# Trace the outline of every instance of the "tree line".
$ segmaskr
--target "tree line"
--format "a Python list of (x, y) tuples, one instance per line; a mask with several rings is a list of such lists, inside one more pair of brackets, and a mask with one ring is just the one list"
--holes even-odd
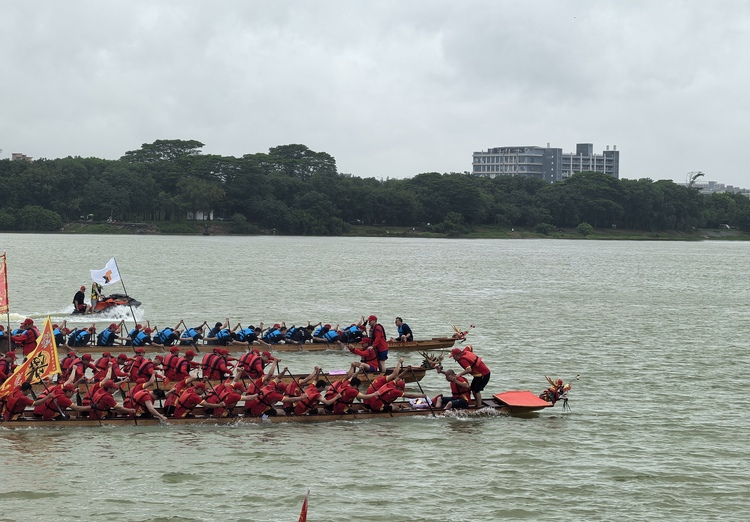
[(110, 218), (119, 222), (185, 222), (191, 212), (228, 220), (234, 233), (257, 233), (269, 229), (281, 234), (341, 235), (355, 225), (423, 227), (429, 224), (434, 231), (456, 236), (478, 226), (495, 225), (514, 227), (576, 227), (584, 223), (596, 228), (609, 227), (649, 231), (684, 230), (728, 225), (750, 232), (750, 199), (740, 194), (718, 193), (703, 197), (697, 190), (667, 181), (616, 179), (600, 173), (584, 172), (552, 185), (533, 178), (501, 176), (492, 179), (465, 173), (422, 173), (408, 179), (361, 178), (339, 173), (333, 156), (298, 144), (277, 146), (267, 152), (237, 157), (201, 154), (204, 144), (194, 140), (157, 140), (114, 160), (74, 157), (20, 161), (0, 160), (0, 230), (57, 230), (66, 222), (89, 218), (100, 221)]

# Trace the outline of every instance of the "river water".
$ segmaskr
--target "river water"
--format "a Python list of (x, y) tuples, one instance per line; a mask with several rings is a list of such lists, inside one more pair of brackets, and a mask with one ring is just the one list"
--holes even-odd
[[(469, 338), (492, 371), (489, 393), (512, 389), (543, 390), (546, 376), (574, 380), (569, 413), (557, 406), (534, 417), (428, 418), (343, 422), (315, 425), (256, 425), (233, 427), (155, 427), (1, 430), (0, 520), (47, 520), (100, 519), (114, 521), (296, 520), (307, 487), (311, 490), (309, 520), (330, 521), (623, 520), (740, 520), (750, 512), (750, 477), (745, 440), (750, 427), (742, 390), (746, 387), (750, 244), (727, 242), (622, 242), (555, 240), (446, 240), (377, 238), (79, 236), (0, 234), (0, 250), (7, 250), (12, 325), (27, 316), (62, 321), (72, 309), (71, 298), (81, 283), (90, 286), (89, 269), (102, 269), (109, 258), (116, 257), (128, 293), (143, 302), (136, 318), (160, 326), (229, 320), (234, 324), (324, 322), (348, 324), (363, 315), (376, 314), (391, 335), (395, 316), (402, 316), (419, 338), (450, 335), (452, 326), (476, 325)], [(308, 371), (315, 363), (328, 370), (347, 367), (350, 355), (329, 353), (283, 354), (284, 363), (296, 372)], [(446, 382), (433, 373), (421, 382), (429, 394), (446, 391)], [(419, 364), (418, 354), (404, 354), (407, 363)]]

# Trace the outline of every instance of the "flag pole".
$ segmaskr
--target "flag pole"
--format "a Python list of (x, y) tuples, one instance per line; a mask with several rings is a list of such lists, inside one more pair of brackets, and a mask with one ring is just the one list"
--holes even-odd
[(128, 299), (128, 305), (131, 311), (132, 316), (134, 321), (134, 326), (137, 326), (137, 321), (135, 317), (135, 313), (130, 300), (129, 295), (124, 284), (124, 279), (117, 263), (116, 258), (112, 257), (115, 263), (115, 266), (120, 277), (120, 281), (123, 287), (123, 291)]
[(8, 291), (7, 268), (7, 255), (5, 249), (2, 255), (2, 264), (0, 272), (2, 276), (4, 287), (4, 293), (0, 292), (0, 295), (4, 295), (5, 306), (0, 301), (0, 306), (2, 306), (5, 311), (7, 323), (6, 329), (7, 345), (7, 351), (11, 351), (12, 347), (11, 331), (10, 326), (10, 315)]

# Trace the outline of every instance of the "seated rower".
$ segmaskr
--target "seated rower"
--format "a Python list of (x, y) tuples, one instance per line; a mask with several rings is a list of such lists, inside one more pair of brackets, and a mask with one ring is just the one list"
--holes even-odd
[(12, 375), (15, 370), (16, 366), (16, 355), (14, 351), (8, 351), (0, 360), (0, 385), (8, 378)]
[(280, 324), (275, 324), (264, 332), (261, 337), (262, 341), (267, 344), (277, 344), (284, 341), (286, 336), (287, 328), (283, 322)]
[(178, 342), (182, 332), (178, 329), (179, 323), (173, 328), (169, 327), (165, 327), (164, 329), (154, 332), (153, 340), (155, 344), (158, 344), (164, 346), (171, 346)]
[(204, 330), (207, 323), (204, 320), (203, 324), (198, 326), (194, 328), (187, 328), (181, 335), (179, 344), (185, 346), (189, 345), (195, 347), (196, 347), (198, 342), (203, 338), (204, 334)]
[(220, 402), (215, 404), (210, 404), (205, 400), (206, 396), (206, 385), (202, 382), (197, 382), (192, 386), (188, 386), (185, 390), (181, 392), (179, 396), (176, 400), (173, 415), (174, 418), (185, 418), (189, 415), (192, 416), (192, 412), (195, 408), (200, 406), (209, 408), (224, 407), (226, 406), (224, 402)]
[(398, 330), (398, 335), (395, 339), (393, 338), (389, 339), (389, 341), (406, 342), (410, 342), (414, 340), (412, 331), (408, 324), (404, 323), (402, 317), (396, 317), (395, 324)]
[(471, 388), (469, 382), (465, 377), (457, 375), (454, 371), (449, 369), (443, 372), (447, 381), (450, 383), (451, 393), (451, 397), (449, 398), (439, 395), (433, 399), (434, 407), (438, 409), (444, 408), (445, 410), (454, 409), (462, 409), (467, 408), (471, 400)]
[(122, 338), (116, 334), (120, 330), (120, 326), (115, 323), (111, 323), (108, 327), (99, 334), (96, 339), (96, 346), (105, 346), (109, 347), (114, 346), (116, 340), (120, 339)]
[(300, 396), (292, 398), (289, 402), (295, 403), (293, 411), (294, 415), (314, 415), (322, 412), (318, 407), (321, 404), (325, 406), (333, 405), (342, 395), (338, 393), (330, 398), (323, 398), (322, 393), (326, 386), (326, 382), (320, 378), (316, 383), (308, 385)]
[(0, 409), (2, 409), (2, 417), (4, 421), (10, 421), (20, 419), (27, 407), (36, 407), (40, 405), (46, 400), (44, 397), (34, 400), (28, 397), (31, 393), (32, 389), (31, 383), (23, 382), (20, 388), (14, 390), (2, 401), (0, 401)]
[(325, 406), (326, 413), (341, 414), (349, 413), (351, 411), (351, 406), (355, 399), (362, 401), (372, 398), (377, 394), (368, 395), (360, 393), (359, 388), (361, 381), (356, 375), (357, 367), (353, 362), (351, 367), (344, 379), (331, 383), (325, 395), (325, 399), (330, 399), (339, 394), (339, 398), (333, 404)]
[(163, 399), (165, 396), (165, 392), (159, 389), (151, 390), (149, 385), (131, 393), (131, 401), (136, 414), (144, 418), (154, 417), (159, 419), (162, 423), (168, 420), (165, 416), (158, 412), (154, 405), (155, 400)]
[(313, 343), (328, 343), (328, 344), (337, 342), (339, 340), (339, 336), (337, 331), (339, 326), (338, 323), (334, 328), (330, 324), (326, 324), (321, 326), (314, 331), (312, 339)]
[(306, 326), (302, 327), (293, 326), (288, 329), (285, 335), (285, 342), (291, 344), (304, 344), (312, 341), (312, 336), (314, 329), (309, 320)]
[(91, 406), (79, 406), (73, 403), (71, 399), (77, 387), (71, 383), (61, 385), (53, 386), (41, 402), (34, 408), (33, 413), (36, 418), (41, 418), (45, 420), (52, 420), (67, 419), (68, 415), (64, 412), (69, 409), (78, 412), (91, 411)]
[(113, 412), (121, 413), (135, 416), (136, 410), (132, 408), (127, 408), (118, 404), (113, 395), (117, 391), (119, 390), (121, 385), (116, 384), (112, 379), (105, 379), (101, 384), (97, 383), (90, 389), (92, 397), (90, 417), (96, 419), (110, 418), (116, 416)]
[[(259, 417), (266, 415), (273, 416), (278, 414), (274, 404), (280, 402), (288, 404), (293, 402), (293, 398), (286, 396), (287, 385), (280, 381), (280, 377), (275, 380), (268, 382), (254, 395), (245, 401), (244, 412), (246, 416)], [(287, 368), (283, 370), (286, 372)]]
[(365, 405), (375, 412), (385, 412), (398, 411), (399, 408), (392, 403), (401, 397), (412, 398), (426, 398), (425, 394), (419, 393), (405, 392), (405, 382), (402, 378), (397, 380), (388, 382), (380, 387), (374, 395), (370, 398), (365, 400)]
[[(302, 379), (298, 380), (294, 379), (286, 385), (285, 397), (295, 399), (302, 396), (304, 388), (309, 384), (316, 381), (322, 370), (316, 365), (311, 373)], [(282, 401), (288, 403), (284, 408), (285, 413), (290, 414), (294, 411), (294, 401)], [(278, 376), (283, 378), (283, 373)], [(285, 368), (285, 373), (289, 370)], [(292, 376), (291, 372), (288, 373)]]

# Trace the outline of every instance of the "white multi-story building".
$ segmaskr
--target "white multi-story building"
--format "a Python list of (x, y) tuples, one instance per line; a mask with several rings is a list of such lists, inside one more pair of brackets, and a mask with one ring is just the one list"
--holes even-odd
[(614, 146), (611, 151), (608, 145), (602, 154), (594, 154), (592, 143), (577, 144), (576, 153), (563, 153), (561, 148), (531, 146), (499, 147), (473, 153), (472, 173), (481, 176), (494, 177), (503, 175), (533, 177), (541, 179), (550, 183), (563, 180), (578, 172), (600, 172), (619, 179), (619, 153)]

